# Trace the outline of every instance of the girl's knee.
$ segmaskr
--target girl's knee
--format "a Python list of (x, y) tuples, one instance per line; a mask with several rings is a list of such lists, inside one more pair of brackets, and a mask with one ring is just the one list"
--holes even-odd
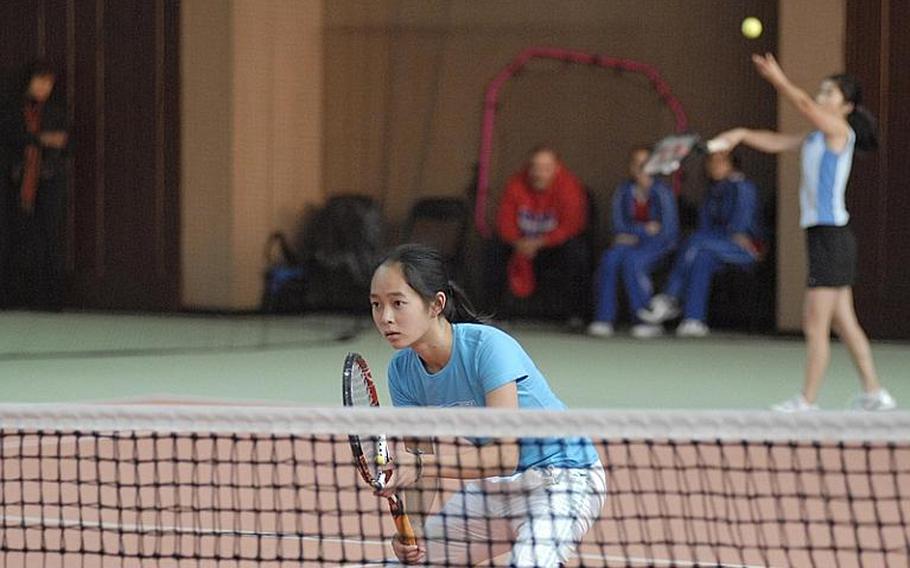
[(831, 322), (827, 319), (807, 314), (803, 317), (802, 326), (803, 335), (810, 339), (829, 336), (831, 329)]

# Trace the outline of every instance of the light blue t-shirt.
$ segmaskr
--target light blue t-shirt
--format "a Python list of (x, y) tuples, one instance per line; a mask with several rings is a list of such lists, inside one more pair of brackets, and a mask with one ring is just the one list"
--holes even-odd
[(852, 165), (856, 135), (851, 128), (845, 147), (838, 153), (833, 152), (827, 145), (824, 134), (820, 131), (815, 131), (809, 134), (803, 143), (801, 156), (802, 164), (802, 176), (800, 190), (800, 199), (801, 211), (800, 226), (804, 228), (820, 225), (835, 226), (845, 226), (850, 219), (845, 204), (845, 195)]
[[(388, 368), (389, 386), (394, 406), (472, 407), (484, 407), (486, 394), (512, 381), (517, 383), (519, 407), (525, 409), (543, 409), (562, 410), (566, 408), (563, 402), (552, 392), (546, 379), (516, 340), (498, 329), (487, 325), (462, 323), (453, 325), (453, 343), (451, 356), (445, 367), (436, 373), (428, 373), (418, 355), (410, 348), (401, 350), (393, 356)], [(560, 467), (586, 467), (596, 462), (598, 457), (590, 440), (586, 438), (555, 438), (533, 439), (520, 439), (520, 455), (518, 471), (550, 465)]]

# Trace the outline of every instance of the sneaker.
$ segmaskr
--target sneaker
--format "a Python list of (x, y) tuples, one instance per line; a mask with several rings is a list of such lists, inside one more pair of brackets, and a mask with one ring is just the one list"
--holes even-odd
[(778, 412), (791, 413), (816, 411), (819, 410), (819, 406), (807, 402), (802, 394), (798, 394), (793, 397), (782, 402), (772, 405), (771, 409)]
[(652, 324), (636, 324), (631, 329), (631, 333), (632, 337), (640, 339), (646, 339), (658, 337), (663, 335), (664, 331), (663, 326)]
[(689, 319), (684, 319), (676, 329), (676, 335), (679, 337), (688, 337), (695, 338), (704, 337), (709, 334), (709, 329), (707, 325), (699, 320)]
[(614, 328), (610, 322), (593, 321), (589, 325), (587, 329), (587, 334), (596, 337), (611, 337), (614, 333)]
[(850, 409), (862, 411), (883, 411), (892, 410), (897, 407), (896, 402), (893, 398), (883, 387), (877, 391), (872, 393), (862, 393), (853, 399), (850, 405)]
[(680, 312), (678, 301), (673, 297), (663, 294), (659, 294), (653, 297), (648, 307), (638, 311), (637, 316), (643, 321), (650, 324), (659, 324), (678, 316)]

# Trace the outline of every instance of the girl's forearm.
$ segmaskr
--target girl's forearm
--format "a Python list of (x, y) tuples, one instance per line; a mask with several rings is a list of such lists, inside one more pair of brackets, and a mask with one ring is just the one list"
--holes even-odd
[(760, 151), (768, 153), (779, 153), (796, 149), (802, 144), (802, 136), (790, 134), (786, 134), (768, 130), (745, 129), (741, 129), (740, 143)]
[(516, 439), (497, 439), (494, 444), (477, 447), (463, 439), (451, 444), (437, 443), (436, 453), (423, 455), (423, 469), (424, 475), (443, 478), (472, 479), (511, 474), (515, 471), (519, 460), (519, 447)]

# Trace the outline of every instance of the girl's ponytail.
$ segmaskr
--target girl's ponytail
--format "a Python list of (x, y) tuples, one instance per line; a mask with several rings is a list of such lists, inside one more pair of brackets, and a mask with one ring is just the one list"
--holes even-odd
[(877, 125), (875, 118), (867, 108), (857, 104), (847, 118), (848, 122), (856, 134), (856, 146), (859, 150), (868, 151), (876, 150), (878, 148)]
[(862, 104), (862, 92), (860, 84), (856, 78), (848, 74), (838, 74), (827, 78), (836, 84), (843, 96), (845, 101), (854, 104), (853, 110), (847, 117), (848, 122), (856, 135), (856, 149), (866, 151), (878, 149), (877, 123), (874, 116)]
[(455, 283), (455, 282), (448, 280), (448, 289), (446, 295), (448, 300), (445, 312), (447, 319), (453, 323), (486, 323), (486, 318), (477, 311), (463, 290)]

